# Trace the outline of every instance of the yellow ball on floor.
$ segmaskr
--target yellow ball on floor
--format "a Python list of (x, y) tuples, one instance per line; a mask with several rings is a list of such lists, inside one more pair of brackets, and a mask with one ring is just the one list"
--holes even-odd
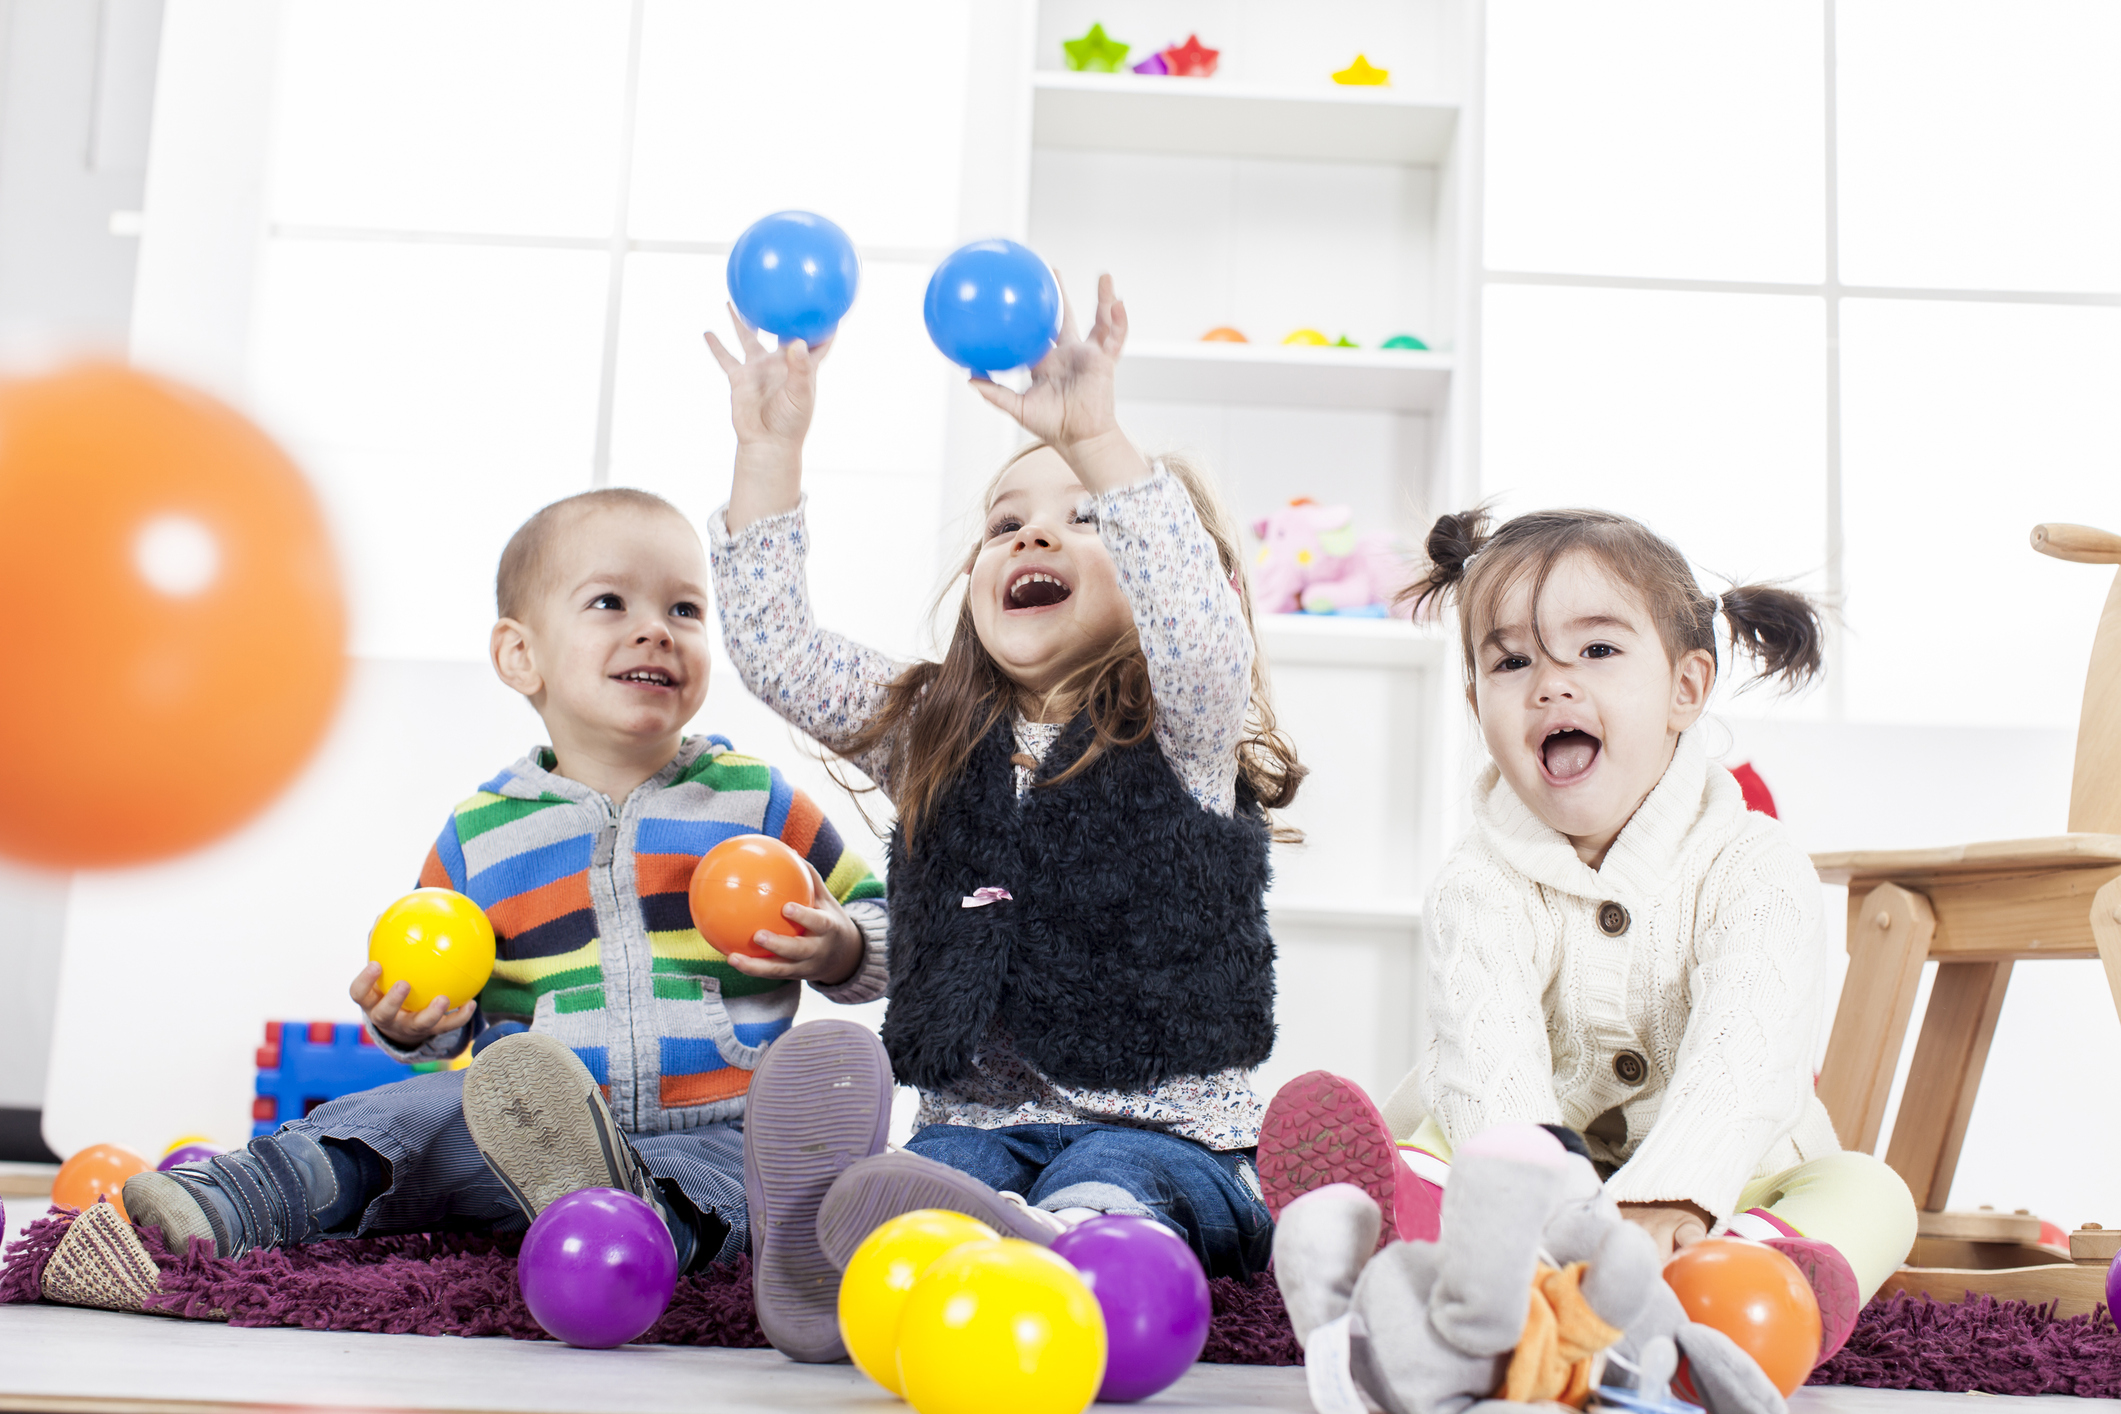
[(843, 1274), (838, 1301), (841, 1336), (855, 1364), (893, 1394), (902, 1394), (897, 1371), (898, 1330), (905, 1303), (919, 1277), (938, 1259), (966, 1243), (998, 1240), (998, 1234), (985, 1224), (961, 1213), (927, 1208), (904, 1214), (879, 1226), (857, 1247)]
[(369, 959), (383, 965), (379, 986), (386, 993), (400, 979), (409, 983), (410, 992), (402, 1008), (407, 1014), (419, 1012), (437, 995), (446, 997), (452, 1009), (476, 997), (489, 979), (496, 957), (495, 935), (483, 910), (469, 898), (447, 889), (424, 887), (400, 899), (379, 916), (369, 939)]
[(1078, 1414), (1093, 1401), (1103, 1380), (1107, 1356), (1107, 1337), (1101, 1308), (1081, 1276), (1064, 1260), (1032, 1242), (1006, 1239), (964, 1245), (938, 1259), (917, 1282), (906, 1302), (900, 1325), (898, 1358), (901, 1389), (918, 1414), (983, 1414), (1000, 1409), (1019, 1414)]

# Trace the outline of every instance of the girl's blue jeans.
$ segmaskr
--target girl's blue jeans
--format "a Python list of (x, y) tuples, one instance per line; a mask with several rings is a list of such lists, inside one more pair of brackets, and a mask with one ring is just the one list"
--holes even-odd
[(994, 1189), (1019, 1193), (1030, 1205), (1050, 1210), (1077, 1207), (1149, 1216), (1162, 1222), (1189, 1242), (1210, 1276), (1246, 1276), (1265, 1269), (1271, 1254), (1273, 1227), (1253, 1165), (1253, 1150), (1215, 1151), (1189, 1139), (1128, 1126), (1035, 1124), (986, 1129), (957, 1125), (929, 1125), (914, 1135), (906, 1148), (969, 1174)]

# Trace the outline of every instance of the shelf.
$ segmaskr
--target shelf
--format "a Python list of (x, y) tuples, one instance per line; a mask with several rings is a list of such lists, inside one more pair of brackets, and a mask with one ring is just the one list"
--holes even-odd
[(1269, 892), (1264, 902), (1271, 919), (1275, 924), (1418, 933), (1421, 920), (1421, 903), (1417, 900), (1401, 900), (1386, 898), (1287, 896)]
[(1310, 666), (1427, 670), (1442, 667), (1454, 646), (1434, 631), (1403, 620), (1299, 614), (1261, 614), (1256, 621), (1260, 641), (1271, 667)]
[(1244, 404), (1402, 411), (1432, 411), (1445, 405), (1455, 357), (1435, 351), (1333, 348), (1301, 345), (1142, 341), (1127, 346), (1118, 374), (1118, 397), (1143, 401)]
[(1291, 91), (1255, 88), (1215, 80), (1038, 70), (1033, 76), (1033, 144), (1040, 147), (1435, 166), (1448, 155), (1457, 127), (1457, 105), (1416, 101), (1381, 90), (1330, 85)]

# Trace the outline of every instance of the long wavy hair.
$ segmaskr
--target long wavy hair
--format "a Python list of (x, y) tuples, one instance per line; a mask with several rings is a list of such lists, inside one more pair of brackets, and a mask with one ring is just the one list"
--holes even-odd
[[(1058, 709), (1064, 720), (1086, 711), (1094, 737), (1087, 748), (1067, 770), (1039, 785), (1056, 785), (1081, 773), (1108, 750), (1137, 745), (1152, 735), (1157, 711), (1144, 654), (1132, 623), (1101, 654), (1069, 675), (1054, 691), (1038, 701), (1011, 680), (980, 642), (969, 597), (961, 602), (943, 658), (914, 663), (890, 683), (878, 714), (838, 750), (843, 758), (881, 751), (889, 757), (903, 842), (910, 848), (943, 795), (962, 773), (976, 745), (1000, 722), (1018, 710)], [(1239, 779), (1267, 813), (1276, 841), (1300, 842), (1301, 832), (1274, 821), (1271, 813), (1291, 803), (1306, 772), (1274, 718), (1267, 667), (1255, 647), (1244, 730), (1237, 747)], [(1257, 643), (1251, 597), (1237, 526), (1203, 467), (1184, 455), (1164, 455), (1160, 461), (1184, 486), (1216, 548), (1221, 567), (1238, 593), (1246, 625)], [(1012, 466), (1046, 444), (1036, 442), (1019, 450), (999, 468), (982, 496), (983, 513)], [(935, 598), (936, 612), (970, 569), (983, 540), (977, 533), (961, 567)]]

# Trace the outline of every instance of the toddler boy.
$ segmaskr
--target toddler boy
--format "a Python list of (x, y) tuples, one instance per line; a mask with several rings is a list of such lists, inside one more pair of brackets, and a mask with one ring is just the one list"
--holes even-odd
[[(748, 1246), (743, 1117), (754, 1070), (793, 1020), (803, 979), (836, 1002), (863, 1002), (884, 994), (888, 913), (881, 884), (812, 802), (763, 761), (735, 754), (722, 737), (681, 735), (703, 701), (710, 671), (705, 555), (693, 527), (668, 503), (643, 491), (611, 489), (571, 497), (540, 510), (512, 537), (499, 566), (491, 657), (498, 675), (537, 709), (550, 738), (457, 807), (429, 853), (418, 883), (467, 893), (493, 922), (499, 961), (478, 998), (439, 998), (412, 1014), (404, 981), (382, 992), (376, 963), (363, 967), (350, 988), (378, 1045), (408, 1063), (477, 1054), (469, 1070), (430, 1072), (327, 1103), (234, 1153), (129, 1180), (123, 1200), (137, 1223), (161, 1227), (171, 1248), (205, 1237), (222, 1256), (322, 1239), (412, 1232), (521, 1230), (553, 1199), (587, 1186), (627, 1189), (654, 1205), (670, 1229), (683, 1271), (737, 1258)], [(777, 836), (807, 860), (818, 904), (785, 908), (801, 936), (755, 935), (776, 957), (722, 956), (693, 928), (686, 889), (698, 858), (722, 840), (749, 832)], [(848, 1085), (888, 1112), (888, 1072)], [(774, 1336), (778, 1314), (761, 1288), (761, 1324)], [(799, 1152), (817, 1146), (792, 1133), (779, 1138)]]

